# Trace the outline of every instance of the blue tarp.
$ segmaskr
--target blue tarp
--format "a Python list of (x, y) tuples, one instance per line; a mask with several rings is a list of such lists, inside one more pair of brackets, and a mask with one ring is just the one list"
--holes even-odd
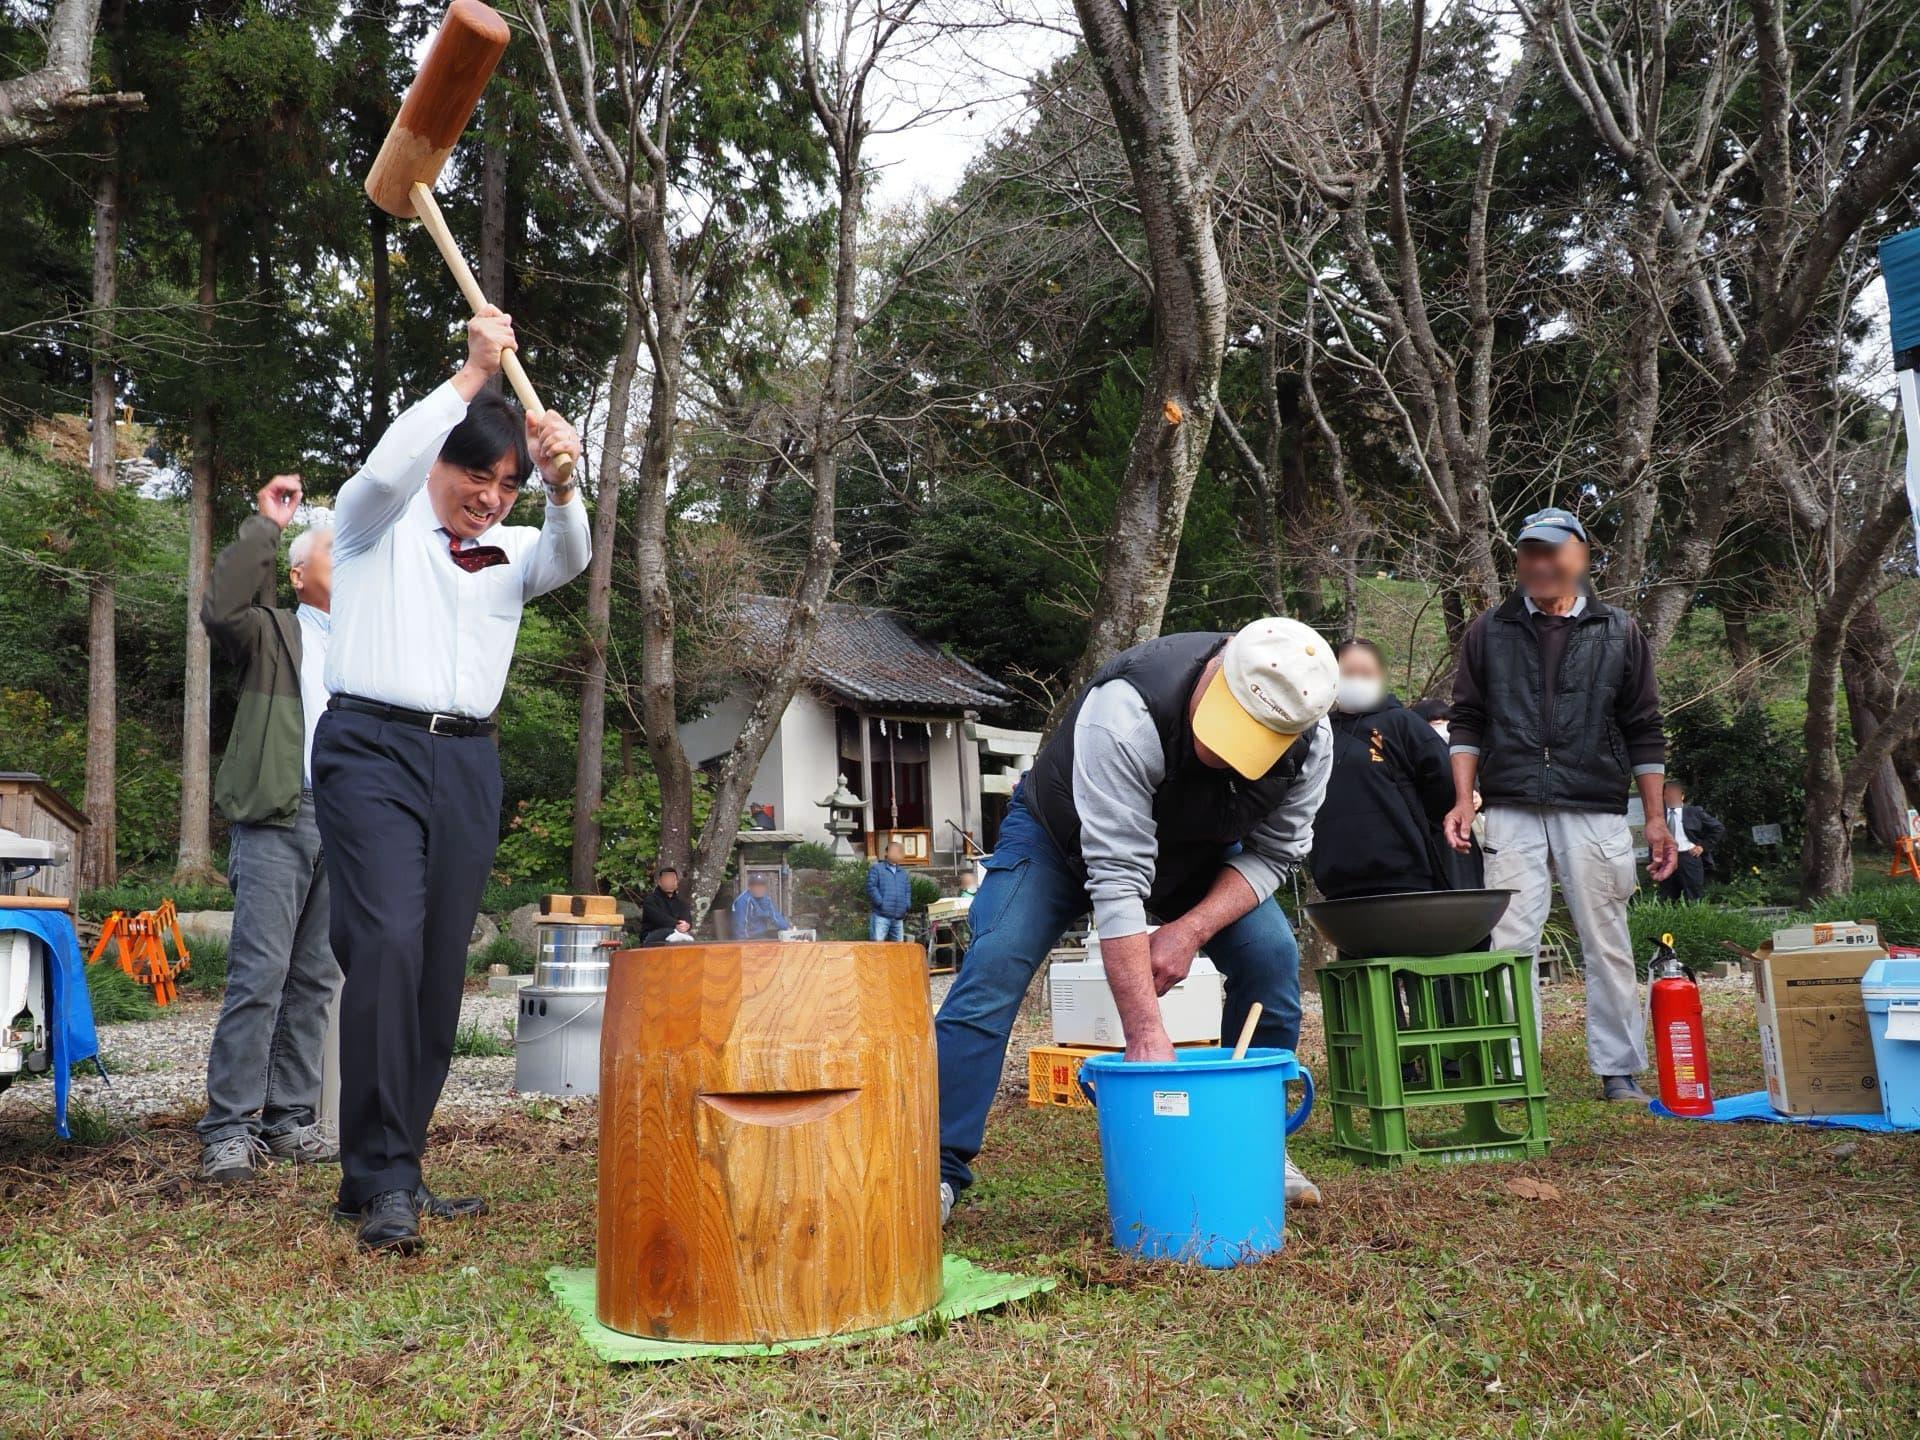
[(1895, 354), (1920, 347), (1920, 228), (1889, 237), (1881, 241), (1879, 251), (1888, 300), (1892, 348)]
[(1656, 1099), (1648, 1107), (1658, 1117), (1716, 1122), (1749, 1121), (1802, 1125), (1818, 1128), (1840, 1128), (1882, 1133), (1895, 1133), (1895, 1128), (1880, 1113), (1819, 1116), (1783, 1115), (1773, 1111), (1765, 1090), (1716, 1099), (1712, 1113), (1705, 1116), (1676, 1116)]
[(19, 930), (38, 938), (49, 954), (50, 1024), (56, 1127), (61, 1138), (68, 1138), (67, 1109), (71, 1067), (97, 1056), (98, 1046), (88, 987), (72, 920), (63, 910), (0, 909), (0, 931)]

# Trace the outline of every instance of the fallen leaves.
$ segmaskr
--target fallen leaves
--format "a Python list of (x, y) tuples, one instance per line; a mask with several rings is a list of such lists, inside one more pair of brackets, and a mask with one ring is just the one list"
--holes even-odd
[(1529, 1177), (1521, 1176), (1506, 1181), (1503, 1188), (1509, 1193), (1521, 1198), (1541, 1202), (1554, 1202), (1563, 1199), (1561, 1192), (1551, 1183)]

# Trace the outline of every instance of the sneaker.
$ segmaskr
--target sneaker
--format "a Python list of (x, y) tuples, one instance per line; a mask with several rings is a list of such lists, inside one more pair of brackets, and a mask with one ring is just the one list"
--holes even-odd
[(1602, 1077), (1601, 1097), (1604, 1101), (1633, 1103), (1643, 1106), (1650, 1104), (1653, 1098), (1639, 1087), (1635, 1075), (1613, 1075)]
[(216, 1184), (242, 1183), (253, 1179), (260, 1166), (268, 1157), (267, 1148), (258, 1137), (249, 1132), (235, 1135), (204, 1145), (199, 1177), (206, 1182)]
[(940, 1186), (940, 1215), (943, 1228), (948, 1223), (956, 1201), (956, 1194), (952, 1185), (943, 1181)]
[(420, 1248), (419, 1226), (412, 1191), (394, 1190), (375, 1195), (362, 1210), (357, 1239), (362, 1249), (410, 1256)]
[(1289, 1205), (1310, 1208), (1319, 1208), (1322, 1204), (1322, 1196), (1319, 1189), (1295, 1164), (1290, 1156), (1285, 1161), (1285, 1202)]
[(336, 1164), (340, 1160), (337, 1138), (330, 1127), (315, 1123), (261, 1136), (267, 1149), (274, 1158), (292, 1161), (297, 1164)]

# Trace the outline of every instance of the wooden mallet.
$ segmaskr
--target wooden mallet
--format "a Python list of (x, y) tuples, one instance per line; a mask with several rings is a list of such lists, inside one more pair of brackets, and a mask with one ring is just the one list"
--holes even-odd
[[(449, 230), (431, 189), (508, 44), (510, 32), (501, 15), (480, 0), (453, 0), (367, 177), (364, 189), (375, 205), (398, 218), (419, 218), (434, 241), (475, 315), (489, 303)], [(537, 421), (546, 413), (516, 354), (509, 350), (502, 356), (502, 370), (528, 414)], [(555, 477), (562, 485), (570, 480), (575, 458), (562, 452), (554, 462)]]

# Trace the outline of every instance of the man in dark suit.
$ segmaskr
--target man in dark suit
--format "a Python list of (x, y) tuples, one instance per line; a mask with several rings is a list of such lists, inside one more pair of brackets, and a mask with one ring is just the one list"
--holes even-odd
[(1663, 787), (1666, 824), (1674, 839), (1678, 853), (1678, 863), (1673, 872), (1659, 883), (1659, 897), (1664, 901), (1679, 900), (1698, 901), (1703, 897), (1707, 866), (1712, 862), (1712, 852), (1725, 837), (1725, 826), (1701, 806), (1688, 803), (1684, 782), (1669, 777)]

